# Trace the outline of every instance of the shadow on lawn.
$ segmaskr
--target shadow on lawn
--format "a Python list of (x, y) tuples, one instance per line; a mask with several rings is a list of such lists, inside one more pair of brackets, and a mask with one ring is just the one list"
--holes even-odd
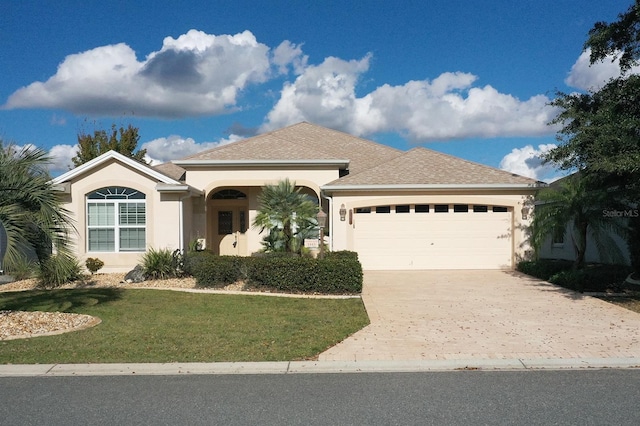
[(42, 290), (0, 293), (0, 310), (45, 311), (76, 312), (81, 309), (120, 300), (122, 297), (123, 289), (103, 288), (101, 289), (67, 289), (40, 291)]

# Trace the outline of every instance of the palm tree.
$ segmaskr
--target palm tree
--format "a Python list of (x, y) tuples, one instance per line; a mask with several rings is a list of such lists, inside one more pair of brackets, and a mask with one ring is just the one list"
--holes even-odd
[(258, 198), (260, 205), (258, 212), (253, 222), (253, 226), (260, 228), (260, 232), (265, 230), (269, 231), (263, 244), (267, 251), (283, 251), (291, 253), (299, 253), (301, 245), (299, 240), (311, 229), (316, 227), (316, 215), (318, 207), (309, 197), (295, 188), (295, 184), (286, 179), (274, 185), (266, 185)]
[(607, 209), (615, 207), (610, 194), (601, 187), (590, 184), (590, 180), (578, 174), (574, 174), (562, 180), (558, 186), (544, 189), (539, 192), (536, 197), (536, 205), (532, 227), (532, 243), (537, 252), (549, 236), (561, 236), (566, 239), (568, 232), (576, 256), (573, 268), (583, 268), (587, 246), (587, 235), (591, 236), (602, 260), (612, 262), (622, 262), (623, 254), (612, 238), (612, 233), (624, 237), (627, 232), (626, 222), (609, 217), (602, 212)]
[(45, 151), (37, 148), (26, 147), (19, 150), (11, 145), (5, 147), (0, 140), (0, 224), (4, 231), (5, 247), (4, 260), (9, 267), (16, 264), (27, 250), (34, 252), (41, 266), (51, 258), (52, 248), (61, 256), (71, 257), (68, 234), (73, 227), (68, 211), (61, 207), (61, 202), (56, 195), (51, 183), (47, 168), (50, 159)]

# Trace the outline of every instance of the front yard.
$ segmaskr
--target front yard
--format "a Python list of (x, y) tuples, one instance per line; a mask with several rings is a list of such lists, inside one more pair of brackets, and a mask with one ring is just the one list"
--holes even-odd
[(170, 362), (270, 361), (310, 359), (370, 323), (360, 298), (345, 299), (311, 299), (242, 295), (201, 294), (156, 290), (110, 288), (36, 290), (0, 293), (0, 310), (47, 311), (59, 311), (92, 315), (100, 318), (102, 323), (90, 329), (58, 335), (0, 342), (0, 363), (113, 363)]

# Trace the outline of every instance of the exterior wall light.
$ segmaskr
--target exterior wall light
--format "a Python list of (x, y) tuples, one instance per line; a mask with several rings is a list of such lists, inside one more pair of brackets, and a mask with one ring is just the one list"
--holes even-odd
[(527, 220), (529, 216), (530, 209), (531, 208), (527, 206), (523, 206), (521, 210), (522, 220)]
[(347, 211), (344, 203), (342, 203), (340, 208), (339, 211), (340, 221), (345, 221), (346, 219), (346, 215)]

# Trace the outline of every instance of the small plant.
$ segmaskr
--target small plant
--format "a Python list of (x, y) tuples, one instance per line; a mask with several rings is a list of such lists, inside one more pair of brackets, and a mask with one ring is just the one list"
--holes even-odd
[(151, 248), (143, 255), (141, 263), (145, 277), (152, 279), (166, 279), (176, 277), (177, 273), (176, 257), (170, 249), (155, 249)]
[(195, 239), (190, 242), (188, 247), (188, 251), (193, 252), (199, 251), (203, 251), (204, 249), (203, 244), (204, 246), (204, 241), (201, 239)]
[(181, 249), (177, 249), (172, 253), (173, 263), (173, 268), (175, 272), (175, 276), (181, 277), (185, 275), (185, 257), (184, 253)]
[(7, 273), (11, 275), (15, 280), (22, 280), (32, 278), (36, 272), (37, 268), (37, 264), (26, 257), (20, 256), (11, 263), (7, 265)]
[(90, 272), (92, 275), (94, 274), (104, 266), (104, 262), (97, 258), (87, 258), (85, 262), (86, 267)]
[(65, 254), (54, 254), (47, 259), (40, 263), (40, 268), (38, 273), (38, 277), (42, 286), (47, 287), (56, 287), (77, 280), (81, 277), (81, 265), (75, 257)]

